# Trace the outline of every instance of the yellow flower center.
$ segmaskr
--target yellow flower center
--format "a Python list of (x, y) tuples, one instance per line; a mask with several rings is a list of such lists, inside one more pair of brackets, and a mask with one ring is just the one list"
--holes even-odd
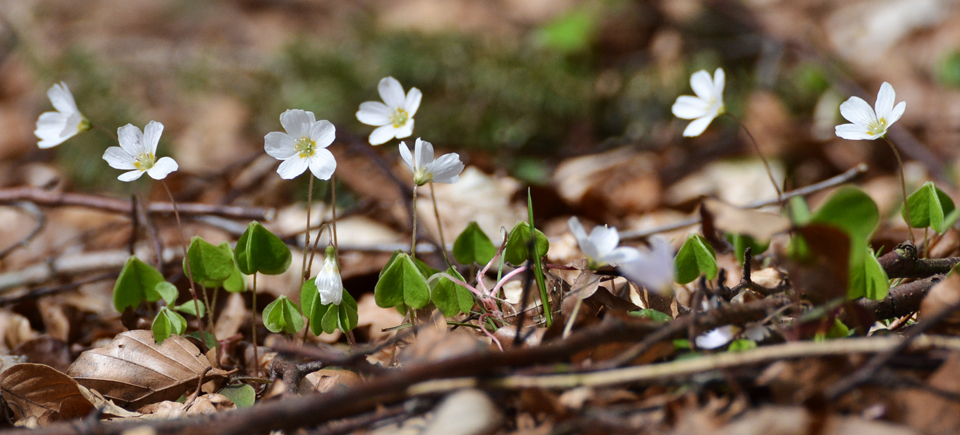
[(296, 141), (295, 145), (295, 149), (298, 153), (300, 158), (307, 158), (313, 156), (317, 147), (315, 142), (309, 138), (305, 137), (302, 137)]
[(402, 109), (398, 109), (391, 115), (390, 120), (392, 124), (395, 128), (399, 128), (405, 125), (409, 119), (409, 116), (406, 110)]
[(150, 169), (154, 166), (155, 162), (155, 155), (152, 153), (142, 153), (136, 156), (134, 164), (135, 168), (141, 171), (146, 171)]
[(871, 134), (878, 135), (883, 135), (886, 133), (888, 126), (887, 122), (885, 118), (881, 118), (875, 123), (871, 122), (868, 126), (868, 130)]

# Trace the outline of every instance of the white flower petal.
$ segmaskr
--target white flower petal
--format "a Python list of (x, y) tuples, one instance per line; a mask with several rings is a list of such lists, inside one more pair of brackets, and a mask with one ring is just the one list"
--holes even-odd
[(78, 111), (75, 101), (67, 85), (63, 81), (59, 84), (54, 84), (47, 92), (48, 97), (55, 108), (61, 113), (68, 116)]
[(378, 91), (385, 104), (391, 109), (404, 108), (405, 98), (403, 89), (400, 83), (393, 77), (386, 77), (379, 82), (378, 87)]
[(150, 177), (156, 180), (162, 180), (170, 173), (174, 172), (178, 169), (178, 165), (174, 159), (170, 157), (163, 157), (156, 161), (155, 164), (147, 172)]
[(138, 170), (131, 170), (133, 171), (126, 172), (118, 176), (118, 180), (125, 182), (130, 182), (139, 179), (143, 175), (144, 171)]
[(326, 305), (332, 304), (337, 305), (341, 304), (343, 289), (342, 280), (334, 259), (328, 258), (325, 259), (323, 267), (315, 279), (315, 284), (318, 290), (321, 304)]
[(277, 172), (284, 179), (292, 179), (298, 176), (307, 170), (308, 166), (307, 160), (299, 157), (293, 157), (282, 162), (279, 166)]
[(835, 128), (835, 132), (838, 137), (848, 140), (871, 140), (876, 139), (876, 136), (870, 133), (864, 126), (850, 123), (836, 126)]
[(139, 128), (131, 124), (126, 125), (118, 128), (118, 141), (121, 148), (132, 156), (139, 155), (141, 151), (143, 134)]
[(410, 150), (408, 145), (404, 144), (406, 143), (402, 141), (399, 145), (399, 152), (402, 159), (411, 170), (411, 171), (415, 171), (415, 167), (413, 161), (413, 157)]
[(313, 113), (298, 109), (289, 109), (280, 115), (280, 121), (282, 126), (289, 135), (295, 138), (308, 137), (311, 125), (315, 120)]
[(380, 145), (394, 138), (397, 130), (393, 126), (388, 124), (377, 128), (370, 134), (369, 139), (369, 143), (372, 145)]
[(889, 115), (893, 108), (896, 98), (894, 88), (887, 82), (883, 82), (879, 90), (876, 102), (875, 103), (875, 113), (878, 119), (881, 118), (889, 118)]
[(285, 160), (294, 157), (297, 153), (295, 146), (295, 140), (288, 134), (280, 132), (271, 132), (264, 136), (265, 145), (264, 148), (266, 153), (272, 157), (281, 160)]
[(886, 117), (888, 128), (897, 121), (901, 118), (905, 110), (905, 102), (900, 102), (894, 107)]
[(431, 142), (424, 141), (418, 138), (415, 144), (415, 160), (418, 168), (425, 168), (434, 161), (434, 149)]
[(732, 340), (735, 334), (734, 326), (730, 325), (725, 326), (712, 330), (695, 338), (695, 343), (698, 348), (710, 350), (724, 346)]
[(404, 107), (407, 112), (409, 117), (412, 118), (416, 113), (420, 105), (422, 97), (421, 91), (417, 88), (413, 86), (407, 94), (404, 105)]
[(710, 105), (706, 102), (698, 98), (691, 96), (679, 96), (672, 108), (672, 113), (677, 117), (681, 119), (694, 119), (702, 117), (706, 115)]
[(655, 236), (650, 239), (651, 250), (638, 250), (640, 255), (637, 259), (620, 263), (618, 268), (623, 276), (633, 282), (643, 286), (648, 290), (666, 296), (670, 294), (675, 280), (673, 263), (674, 257), (672, 245), (666, 240), (661, 237)]
[(601, 261), (604, 257), (615, 249), (619, 243), (619, 235), (617, 229), (614, 227), (598, 226), (593, 227), (589, 237), (592, 243), (596, 248), (598, 255), (594, 258)]
[(112, 168), (123, 170), (131, 170), (136, 169), (134, 164), (135, 160), (133, 156), (132, 156), (123, 149), (117, 146), (113, 146), (106, 149), (102, 157)]
[(161, 123), (154, 121), (150, 121), (144, 128), (142, 147), (151, 154), (156, 154), (157, 147), (164, 127)]
[(458, 182), (459, 174), (464, 170), (464, 164), (461, 162), (457, 153), (448, 153), (427, 165), (427, 172), (432, 174), (432, 182), (451, 184)]
[(568, 226), (573, 236), (574, 236), (582, 250), (583, 245), (592, 244), (582, 224), (576, 216), (572, 216), (568, 221)]
[(406, 123), (402, 126), (396, 129), (394, 133), (396, 138), (400, 139), (405, 138), (411, 136), (414, 128), (414, 119), (408, 119)]
[(310, 133), (309, 137), (313, 140), (318, 148), (325, 148), (332, 144), (335, 139), (336, 130), (333, 124), (326, 120), (320, 120), (312, 125), (310, 129)]
[(716, 115), (709, 115), (697, 119), (691, 122), (685, 129), (682, 136), (689, 137), (694, 137), (698, 136), (703, 133), (713, 120)]
[(309, 158), (308, 165), (311, 173), (319, 179), (324, 180), (329, 180), (334, 172), (337, 166), (336, 160), (331, 152), (325, 148), (323, 149), (317, 149), (314, 155)]
[(855, 96), (850, 98), (840, 105), (840, 111), (842, 116), (847, 120), (855, 124), (866, 127), (872, 123), (876, 123), (877, 119), (873, 109), (867, 102), (860, 98)]
[(625, 246), (614, 249), (603, 257), (602, 261), (612, 264), (624, 264), (639, 260), (642, 256), (642, 253), (636, 248)]
[(44, 149), (53, 147), (62, 143), (69, 138), (61, 135), (64, 130), (68, 118), (59, 112), (45, 112), (39, 116), (36, 125), (35, 135), (41, 140), (38, 144), (39, 147)]
[(715, 95), (718, 99), (722, 101), (722, 97), (725, 85), (725, 71), (721, 68), (717, 68), (715, 71), (714, 78), (713, 82)]
[(391, 123), (390, 117), (392, 113), (392, 110), (384, 104), (380, 102), (374, 102), (365, 102), (361, 104), (359, 110), (356, 114), (357, 119), (362, 123), (369, 125), (378, 126), (387, 125)]
[(709, 74), (706, 70), (699, 70), (691, 76), (691, 86), (695, 94), (701, 99), (708, 102), (716, 98), (714, 84)]
[(65, 140), (79, 133), (79, 126), (83, 119), (81, 114), (79, 112), (75, 112), (65, 120), (64, 126), (60, 132), (59, 136)]

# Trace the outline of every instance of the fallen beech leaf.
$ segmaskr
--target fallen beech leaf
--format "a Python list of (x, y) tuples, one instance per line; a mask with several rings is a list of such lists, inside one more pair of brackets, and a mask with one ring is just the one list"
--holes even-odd
[(182, 394), (195, 388), (202, 375), (205, 381), (224, 377), (228, 373), (217, 368), (210, 369), (209, 361), (191, 342), (179, 336), (172, 336), (159, 345), (155, 342), (151, 330), (135, 330), (119, 334), (108, 346), (83, 352), (66, 373), (83, 385), (101, 392), (106, 397), (127, 408), (137, 408), (145, 404), (178, 398)]
[[(935, 315), (942, 310), (947, 309), (952, 309), (960, 300), (960, 274), (952, 273), (942, 281), (932, 287), (922, 301), (920, 306), (919, 317), (921, 321)], [(960, 313), (955, 312), (939, 323), (931, 327), (931, 332), (941, 334), (953, 334), (960, 329)]]
[[(906, 391), (900, 399), (904, 406), (906, 423), (912, 427), (929, 434), (947, 434), (956, 433), (960, 428), (960, 405), (955, 401), (950, 400), (936, 394), (918, 389), (911, 389)], [(956, 394), (960, 391), (960, 379), (955, 375), (960, 367), (960, 354), (953, 352), (941, 366), (926, 380), (926, 384), (945, 392)]]
[(361, 380), (356, 373), (348, 370), (327, 368), (306, 375), (300, 383), (297, 394), (304, 395), (315, 392), (324, 393), (341, 389), (349, 388), (360, 384)]
[(0, 388), (6, 401), (12, 404), (11, 408), (14, 412), (18, 420), (35, 416), (41, 425), (50, 421), (80, 418), (88, 414), (95, 407), (80, 393), (78, 382), (66, 375), (46, 365), (25, 363), (13, 366), (0, 374)]
[(246, 317), (248, 312), (242, 295), (238, 293), (231, 293), (223, 309), (219, 310), (217, 319), (214, 330), (215, 336), (221, 339), (237, 335)]
[(714, 226), (718, 229), (728, 233), (747, 235), (761, 241), (768, 241), (776, 234), (786, 231), (791, 227), (791, 221), (785, 217), (776, 214), (738, 208), (719, 200), (709, 198), (704, 200), (702, 205), (713, 217)]
[(111, 400), (104, 398), (99, 392), (90, 389), (78, 384), (79, 392), (97, 409), (99, 409), (104, 416), (111, 417), (128, 418), (141, 416), (141, 413), (129, 411), (118, 406)]

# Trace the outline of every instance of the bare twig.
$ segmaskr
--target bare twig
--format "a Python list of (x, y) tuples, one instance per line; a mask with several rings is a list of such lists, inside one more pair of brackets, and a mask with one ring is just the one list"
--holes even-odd
[[(32, 187), (18, 187), (20, 188), (0, 189), (0, 203), (8, 203), (22, 201), (29, 201), (42, 206), (79, 206), (126, 214), (132, 209), (130, 201), (117, 198), (90, 194), (54, 192)], [(275, 210), (266, 208), (218, 205), (195, 203), (186, 203), (177, 205), (182, 215), (212, 215), (231, 218), (270, 221), (275, 215)], [(172, 203), (161, 203), (153, 202), (146, 208), (150, 214), (171, 214), (174, 212)]]
[(33, 229), (29, 232), (18, 242), (0, 251), (0, 259), (2, 259), (17, 249), (28, 245), (31, 240), (42, 230), (46, 222), (45, 216), (35, 203), (23, 201), (25, 202), (17, 202), (11, 205), (20, 209), (32, 215), (36, 223)]
[[(787, 192), (782, 195), (782, 199), (786, 200), (795, 196), (804, 196), (848, 182), (866, 173), (868, 166), (862, 163), (843, 173), (820, 182), (802, 188)], [(631, 240), (647, 238), (651, 235), (674, 230), (698, 224), (702, 221), (701, 217), (698, 215), (693, 217), (653, 228), (640, 230), (626, 231), (620, 233), (621, 240)], [(776, 199), (769, 199), (750, 203), (740, 207), (743, 209), (753, 209), (776, 204), (780, 201)]]
[(918, 252), (916, 246), (911, 243), (902, 243), (893, 250), (879, 257), (878, 261), (890, 278), (925, 278), (935, 275), (949, 273), (960, 261), (960, 257), (933, 259), (926, 259), (918, 258)]

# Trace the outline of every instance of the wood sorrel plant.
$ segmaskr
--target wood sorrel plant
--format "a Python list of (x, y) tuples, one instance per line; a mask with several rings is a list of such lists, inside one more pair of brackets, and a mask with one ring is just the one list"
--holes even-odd
[(849, 123), (836, 126), (835, 132), (838, 137), (849, 140), (875, 140), (881, 138), (889, 145), (897, 160), (900, 170), (900, 181), (904, 206), (903, 213), (908, 226), (908, 234), (911, 244), (915, 242), (911, 229), (910, 207), (907, 197), (902, 159), (895, 145), (887, 136), (888, 129), (902, 116), (905, 110), (905, 101), (894, 105), (896, 97), (893, 87), (887, 82), (883, 82), (878, 93), (874, 108), (861, 98), (853, 96), (839, 106), (841, 114)]

